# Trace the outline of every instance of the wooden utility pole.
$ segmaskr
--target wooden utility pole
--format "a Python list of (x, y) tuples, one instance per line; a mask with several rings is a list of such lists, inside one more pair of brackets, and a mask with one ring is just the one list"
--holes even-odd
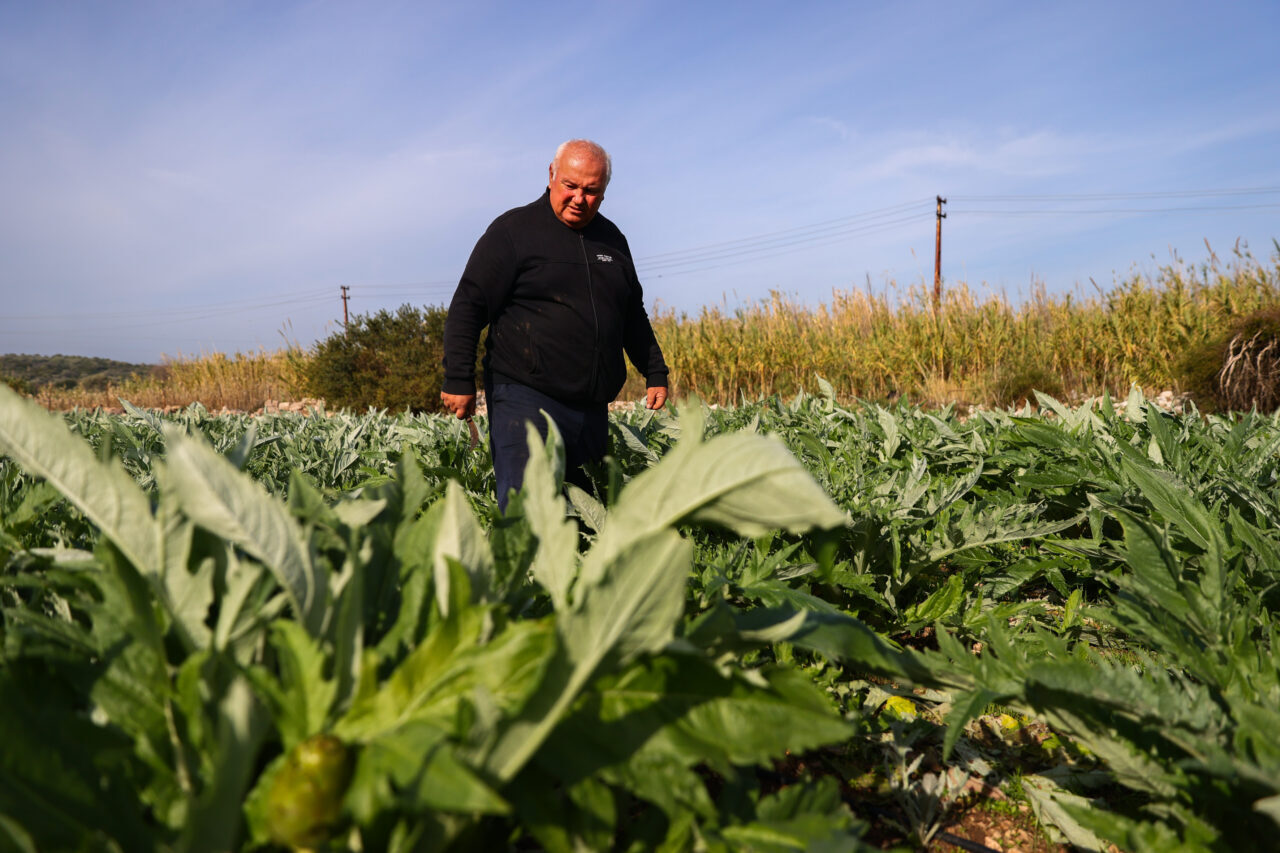
[(344, 329), (348, 326), (348, 314), (349, 286), (340, 286), (342, 303), (343, 303), (343, 318)]
[(935, 253), (935, 277), (933, 295), (933, 304), (935, 315), (940, 310), (941, 290), (941, 245), (942, 221), (946, 216), (942, 209), (947, 200), (940, 196), (936, 196), (937, 204), (937, 215)]

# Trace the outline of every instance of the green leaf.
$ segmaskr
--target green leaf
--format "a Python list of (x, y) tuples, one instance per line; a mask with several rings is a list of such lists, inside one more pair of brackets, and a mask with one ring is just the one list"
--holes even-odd
[[(626, 789), (638, 797), (656, 805), (673, 821), (691, 812), (708, 821), (714, 821), (716, 810), (702, 778), (682, 757), (656, 751), (634, 751), (628, 756), (620, 756), (618, 762), (599, 770), (602, 779)], [(553, 749), (547, 754), (553, 757), (562, 754), (559, 749)]]
[(437, 602), (443, 615), (448, 616), (450, 588), (447, 558), (453, 557), (464, 567), (470, 580), (471, 602), (483, 601), (487, 597), (486, 587), (494, 571), (494, 558), (484, 531), (476, 519), (461, 487), (451, 479), (447, 484), (445, 498), (432, 507), (431, 512), (438, 511), (440, 516), (434, 539), (432, 556)]
[(573, 853), (577, 852), (612, 849), (617, 821), (617, 809), (613, 793), (605, 783), (591, 778), (583, 779), (570, 786), (559, 785), (556, 778), (531, 766), (507, 787), (506, 792), (522, 825), (528, 830), (547, 853)]
[(323, 731), (337, 691), (336, 682), (325, 675), (327, 658), (316, 642), (298, 623), (288, 620), (279, 620), (272, 625), (271, 642), (276, 651), (279, 671), (278, 680), (263, 669), (255, 681), (261, 689), (265, 688), (286, 752), (299, 742), (313, 734)]
[(1225, 544), (1220, 526), (1186, 486), (1166, 473), (1137, 465), (1127, 458), (1120, 463), (1124, 473), (1133, 480), (1157, 511), (1203, 549), (1221, 554)]
[(609, 565), (591, 587), (579, 591), (579, 607), (562, 616), (562, 634), (571, 656), (585, 665), (592, 665), (611, 649), (617, 649), (623, 665), (641, 653), (661, 651), (674, 637), (674, 629), (684, 611), (686, 580), (692, 557), (692, 546), (672, 530), (654, 532), (646, 538), (632, 543), (631, 549)]
[(154, 831), (129, 779), (143, 770), (129, 748), (127, 736), (120, 728), (99, 726), (89, 720), (65, 685), (49, 677), (49, 672), (28, 667), (0, 667), (0, 746), (0, 815), (4, 816), (10, 832), (0, 826), (0, 850), (22, 850), (22, 846), (6, 846), (5, 841), (13, 837), (39, 840), (38, 850), (104, 848), (108, 838), (121, 850), (154, 849)]
[(218, 725), (217, 740), (211, 751), (212, 770), (204, 781), (206, 785), (193, 804), (184, 827), (182, 849), (196, 853), (213, 853), (233, 849), (242, 827), (242, 811), (260, 745), (266, 734), (266, 716), (261, 706), (257, 704), (246, 678), (234, 677), (218, 705)]
[(484, 612), (478, 608), (454, 612), (449, 618), (438, 621), (426, 638), (371, 695), (361, 695), (334, 728), (335, 733), (352, 741), (366, 741), (413, 721), (425, 721), (443, 729), (454, 724), (461, 703), (482, 692), (501, 713), (513, 714), (526, 703), (544, 679), (544, 673), (557, 647), (553, 626), (544, 621), (513, 622), (486, 644), (480, 642), (485, 621)]
[(576, 526), (566, 518), (566, 503), (559, 490), (563, 477), (563, 449), (558, 428), (548, 417), (548, 433), (545, 445), (533, 423), (527, 424), (527, 439), (529, 454), (523, 486), (525, 496), (524, 509), (529, 523), (540, 543), (530, 568), (531, 575), (549, 592), (554, 608), (559, 612), (568, 609), (571, 588), (578, 571), (577, 544), (578, 536)]
[(46, 479), (96, 526), (143, 575), (157, 577), (162, 566), (161, 533), (152, 515), (150, 500), (117, 462), (101, 462), (86, 443), (70, 433), (62, 419), (47, 412), (41, 406), (18, 395), (0, 382), (0, 452), (11, 457), (28, 473)]
[(1060, 630), (1064, 631), (1072, 627), (1081, 621), (1080, 610), (1081, 603), (1083, 596), (1083, 589), (1077, 588), (1071, 592), (1064, 606)]
[(234, 543), (265, 564), (273, 573), (289, 597), (301, 621), (313, 635), (318, 633), (327, 614), (327, 576), (315, 569), (302, 531), (283, 504), (201, 441), (187, 436), (173, 427), (166, 427), (168, 447), (163, 481), (166, 491), (172, 491), (183, 511), (198, 525)]
[(988, 705), (1005, 697), (1000, 693), (984, 687), (980, 687), (976, 689), (962, 692), (953, 699), (952, 707), (946, 716), (947, 729), (943, 743), (943, 762), (947, 761), (959, 737), (963, 732), (965, 725), (982, 714)]
[(1144, 418), (1143, 408), (1146, 404), (1145, 396), (1141, 388), (1136, 384), (1131, 386), (1130, 391), (1125, 404), (1125, 418), (1131, 422), (1138, 422)]
[(853, 664), (884, 676), (911, 680), (923, 684), (937, 683), (935, 677), (914, 653), (896, 647), (856, 618), (843, 613), (805, 612), (803, 621), (797, 624), (794, 613), (786, 609), (772, 610), (757, 609), (736, 616), (738, 627), (746, 637), (771, 628), (769, 635), (773, 642), (788, 642), (813, 650), (833, 660)]
[(881, 448), (882, 459), (887, 460), (892, 459), (901, 445), (901, 435), (898, 420), (890, 412), (877, 405), (876, 414), (878, 422), (884, 434), (884, 439)]
[(607, 563), (652, 531), (688, 524), (709, 524), (728, 528), (739, 535), (756, 537), (780, 529), (795, 533), (841, 526), (847, 519), (779, 440), (744, 432), (719, 436), (704, 444), (701, 440), (701, 423), (694, 414), (694, 422), (682, 426), (682, 439), (660, 464), (638, 475), (625, 489), (583, 565), (581, 583), (591, 585)]
[(872, 849), (846, 828), (852, 823), (850, 815), (836, 816), (805, 814), (786, 820), (756, 821), (728, 826), (721, 830), (722, 835), (739, 850), (749, 850), (755, 853), (808, 853), (815, 850), (824, 853), (850, 853)]
[(200, 560), (195, 567), (190, 566), (194, 527), (163, 494), (156, 515), (163, 532), (165, 562), (160, 584), (167, 608), (190, 650), (201, 650), (209, 647), (213, 635), (207, 624), (210, 610), (215, 600), (214, 585), (214, 566), (211, 560)]
[[(266, 571), (260, 564), (239, 559), (232, 553), (227, 557), (224, 575), (224, 590), (219, 600), (218, 617), (214, 628), (213, 645), (217, 650), (225, 649), (241, 640), (256, 645), (260, 632), (284, 607), (284, 599), (282, 595), (270, 605), (262, 606), (260, 601), (264, 596), (264, 587), (275, 588), (266, 575)], [(211, 556), (207, 561), (214, 562)]]
[(606, 516), (606, 511), (604, 505), (592, 495), (575, 484), (566, 484), (565, 491), (568, 499), (577, 515), (589, 529), (596, 531), (602, 529)]
[(423, 722), (411, 722), (383, 733), (362, 746), (347, 798), (347, 804), (358, 821), (370, 825), (381, 812), (394, 809), (412, 814), (439, 810), (465, 813), (506, 814), (511, 808), (500, 795), (478, 777), (456, 754), (444, 731)]
[[(608, 655), (616, 650), (623, 665), (640, 653), (660, 650), (670, 641), (684, 605), (684, 591), (692, 550), (672, 528), (680, 522), (723, 524), (740, 533), (762, 534), (780, 527), (797, 532), (843, 524), (844, 517), (780, 442), (748, 434), (725, 436), (702, 445), (700, 409), (682, 424), (682, 442), (658, 465), (638, 476), (622, 493), (601, 534), (583, 562), (571, 610), (560, 612), (560, 632), (567, 655), (552, 662), (547, 680), (521, 716), (503, 731), (486, 760), (487, 772), (497, 779), (509, 779), (525, 765)], [(546, 505), (527, 507), (531, 517), (540, 512), (544, 529), (556, 530), (557, 519), (549, 507), (562, 507), (549, 466), (533, 452), (525, 475), (540, 478), (542, 485), (529, 491), (531, 503)], [(566, 570), (562, 567), (542, 570), (559, 608), (567, 598)], [(567, 561), (568, 544), (557, 545), (557, 556)]]
[(1185, 618), (1190, 611), (1189, 603), (1181, 584), (1181, 565), (1175, 553), (1161, 534), (1150, 522), (1128, 513), (1119, 513), (1119, 519), (1123, 528), (1124, 559), (1133, 573), (1133, 581), (1140, 584), (1142, 595), (1160, 611), (1178, 618)]
[(14, 819), (0, 813), (0, 848), (11, 850), (15, 853), (39, 853), (34, 838)]
[(1261, 813), (1269, 817), (1276, 826), (1280, 828), (1280, 794), (1260, 799), (1253, 803), (1253, 810)]
[(909, 625), (924, 623), (931, 623), (945, 619), (959, 610), (964, 600), (965, 592), (965, 580), (964, 575), (957, 573), (948, 578), (944, 585), (933, 593), (924, 601), (907, 608), (903, 615), (903, 621)]
[(1023, 776), (1023, 788), (1039, 822), (1055, 828), (1060, 831), (1068, 843), (1081, 850), (1094, 852), (1104, 850), (1106, 846), (1098, 836), (1078, 822), (1072, 814), (1072, 810), (1082, 810), (1091, 808), (1091, 804), (1086, 798), (1062, 789), (1053, 780), (1041, 775)]
[(553, 659), (543, 684), (523, 712), (504, 729), (485, 762), (488, 773), (498, 779), (510, 779), (527, 763), (595, 673), (601, 662), (617, 647), (624, 661), (646, 651), (661, 649), (674, 635), (674, 628), (683, 611), (685, 583), (692, 547), (669, 529), (634, 543), (632, 549), (607, 565), (591, 587), (581, 589), (575, 609), (559, 615), (559, 631), (565, 653)]
[(620, 677), (607, 679), (587, 692), (578, 708), (557, 728), (536, 762), (568, 785), (589, 777), (604, 768), (636, 760), (645, 765), (660, 756), (688, 768), (704, 763), (725, 770), (734, 765), (757, 765), (849, 738), (853, 727), (835, 712), (826, 696), (802, 674), (789, 668), (773, 667), (751, 672), (751, 677), (720, 673), (712, 662), (700, 656), (671, 654), (636, 663)]
[(333, 516), (342, 524), (353, 529), (358, 529), (368, 526), (379, 516), (386, 507), (388, 501), (381, 499), (370, 499), (366, 498), (361, 500), (346, 500), (338, 503), (332, 507)]

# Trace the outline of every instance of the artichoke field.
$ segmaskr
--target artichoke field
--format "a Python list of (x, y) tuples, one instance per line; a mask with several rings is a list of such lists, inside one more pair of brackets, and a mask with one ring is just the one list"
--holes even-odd
[(594, 473), (596, 494), (563, 485), (563, 454), (554, 429), (544, 443), (533, 430), (525, 490), (498, 513), (487, 455), (455, 420), (419, 415), (210, 416), (207, 412), (52, 415), (0, 387), (0, 850), (859, 850), (945, 838), (954, 815), (985, 797), (1025, 804), (1048, 839), (1088, 850), (1265, 850), (1280, 822), (1280, 664), (1274, 660), (1280, 580), (1280, 419), (1251, 412), (1230, 417), (1164, 412), (1138, 394), (1070, 409), (1042, 396), (1039, 411), (974, 413), (839, 405), (826, 385), (821, 394), (710, 410), (691, 400), (675, 415), (634, 412), (614, 417), (612, 457)]

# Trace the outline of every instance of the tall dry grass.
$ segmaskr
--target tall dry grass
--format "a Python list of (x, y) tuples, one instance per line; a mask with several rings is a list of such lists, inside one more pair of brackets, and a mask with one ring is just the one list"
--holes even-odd
[[(1226, 264), (1216, 258), (1194, 267), (1176, 261), (1151, 276), (1136, 274), (1105, 290), (1050, 296), (1042, 287), (1017, 306), (1002, 296), (978, 294), (962, 282), (945, 287), (940, 312), (933, 311), (930, 291), (921, 285), (903, 292), (835, 291), (828, 303), (808, 308), (778, 291), (762, 301), (740, 307), (708, 306), (694, 314), (658, 309), (651, 318), (669, 364), (675, 395), (695, 393), (709, 402), (731, 404), (740, 400), (815, 389), (819, 375), (831, 383), (841, 398), (886, 399), (900, 395), (923, 406), (955, 402), (1009, 404), (1009, 395), (1035, 387), (1070, 399), (1104, 392), (1123, 396), (1134, 383), (1148, 390), (1178, 389), (1177, 366), (1183, 354), (1224, 330), (1232, 319), (1280, 303), (1280, 244), (1267, 264), (1237, 250)], [(220, 353), (166, 360), (157, 377), (138, 378), (100, 391), (43, 391), (39, 398), (53, 409), (115, 407), (120, 397), (142, 407), (185, 406), (197, 400), (210, 409), (255, 410), (269, 400), (298, 400), (305, 396), (308, 352), (295, 344), (285, 349), (227, 356)], [(633, 373), (620, 396), (625, 400), (642, 398), (644, 381)]]
[(272, 352), (237, 353), (231, 356), (221, 353), (166, 358), (152, 376), (137, 376), (101, 390), (75, 389), (46, 389), (39, 392), (38, 399), (51, 409), (85, 409), (118, 407), (122, 399), (143, 408), (183, 407), (198, 401), (210, 410), (254, 411), (268, 401), (297, 400), (304, 396), (307, 353), (295, 346)]
[[(830, 382), (842, 398), (886, 399), (899, 395), (928, 406), (950, 402), (1009, 403), (1001, 397), (1028, 383), (1069, 398), (1110, 392), (1121, 396), (1134, 384), (1150, 389), (1178, 388), (1176, 369), (1183, 352), (1219, 332), (1230, 319), (1280, 302), (1280, 249), (1266, 265), (1240, 250), (1225, 265), (1215, 257), (1196, 268), (1175, 261), (1152, 276), (1135, 274), (1107, 291), (1050, 295), (1040, 286), (1024, 304), (1014, 305), (1000, 295), (980, 296), (962, 282), (945, 287), (940, 311), (934, 312), (928, 288), (910, 287), (902, 297), (855, 290), (833, 292), (830, 302), (810, 309), (777, 291), (768, 299), (739, 308), (705, 307), (695, 315), (658, 310), (652, 319), (670, 368), (675, 395), (694, 393), (723, 405), (740, 399), (815, 389), (818, 375)], [(632, 376), (623, 395), (631, 400), (642, 394), (642, 379)]]

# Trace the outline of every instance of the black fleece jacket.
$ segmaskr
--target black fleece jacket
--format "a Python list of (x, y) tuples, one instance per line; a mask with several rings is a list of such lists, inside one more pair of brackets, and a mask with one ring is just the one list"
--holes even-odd
[(668, 370), (643, 305), (643, 296), (625, 237), (611, 221), (598, 214), (580, 231), (563, 224), (552, 211), (548, 191), (540, 199), (500, 215), (476, 243), (448, 310), (444, 334), (444, 391), (453, 394), (475, 394), (474, 356), (480, 332), (488, 326), (484, 364), (487, 382), (524, 384), (565, 403), (605, 403), (614, 400), (626, 378), (623, 350), (650, 386), (666, 387)]

